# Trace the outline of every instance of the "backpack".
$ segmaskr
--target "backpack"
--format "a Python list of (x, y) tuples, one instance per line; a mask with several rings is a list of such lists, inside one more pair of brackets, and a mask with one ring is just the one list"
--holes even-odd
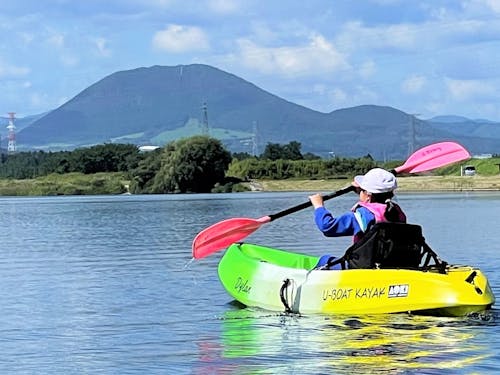
[(419, 225), (391, 222), (380, 222), (374, 224), (363, 236), (360, 240), (348, 248), (343, 256), (337, 259), (331, 258), (325, 267), (327, 269), (336, 264), (341, 264), (342, 269), (369, 269), (373, 268), (412, 269), (429, 269), (431, 259), (441, 272), (444, 272), (446, 265), (426, 243)]

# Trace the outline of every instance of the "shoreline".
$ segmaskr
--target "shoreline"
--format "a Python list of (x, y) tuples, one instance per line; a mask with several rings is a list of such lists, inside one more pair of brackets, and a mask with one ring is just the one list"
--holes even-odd
[[(450, 192), (473, 191), (500, 191), (500, 174), (492, 176), (418, 176), (398, 177), (398, 192)], [(352, 180), (346, 179), (330, 179), (326, 180), (255, 180), (246, 184), (250, 190), (255, 191), (275, 192), (282, 191), (328, 191), (341, 189), (349, 185)]]

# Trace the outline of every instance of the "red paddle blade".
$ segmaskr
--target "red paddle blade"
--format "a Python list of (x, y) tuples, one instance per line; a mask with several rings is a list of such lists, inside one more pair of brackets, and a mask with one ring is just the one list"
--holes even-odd
[(440, 142), (422, 148), (413, 153), (402, 166), (396, 168), (395, 171), (398, 173), (404, 172), (409, 173), (416, 173), (430, 170), (454, 163), (460, 161), (468, 159), (471, 157), (468, 151), (462, 146), (454, 142)]
[(230, 245), (246, 237), (258, 229), (261, 225), (270, 221), (270, 216), (265, 216), (259, 219), (243, 218), (232, 218), (217, 223), (201, 231), (193, 240), (192, 249), (193, 257), (197, 259), (205, 257), (218, 250), (226, 248)]

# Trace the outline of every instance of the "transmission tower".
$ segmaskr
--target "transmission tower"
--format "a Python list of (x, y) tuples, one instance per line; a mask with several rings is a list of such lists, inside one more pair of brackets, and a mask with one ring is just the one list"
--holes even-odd
[(204, 135), (209, 135), (208, 113), (208, 111), (207, 103), (205, 102), (204, 102), (202, 107), (203, 113), (202, 133)]
[(252, 137), (252, 155), (254, 156), (258, 156), (258, 133), (257, 122), (255, 121), (253, 122)]
[(16, 151), (16, 141), (15, 130), (16, 128), (14, 124), (15, 118), (15, 114), (14, 112), (10, 112), (8, 113), (9, 117), (9, 123), (7, 127), (8, 131), (8, 147), (7, 149), (8, 153), (15, 153)]

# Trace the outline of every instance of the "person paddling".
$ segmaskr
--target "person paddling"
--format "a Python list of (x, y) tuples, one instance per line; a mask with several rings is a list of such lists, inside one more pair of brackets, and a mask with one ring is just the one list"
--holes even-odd
[[(324, 206), (323, 197), (319, 194), (308, 196), (314, 209), (314, 217), (316, 225), (323, 234), (328, 237), (353, 236), (353, 242), (359, 241), (367, 230), (375, 223), (388, 221), (395, 222), (406, 223), (406, 215), (398, 205), (391, 200), (394, 196), (394, 191), (397, 187), (397, 181), (395, 175), (381, 168), (373, 168), (364, 175), (356, 176), (352, 184), (359, 195), (359, 200), (350, 211), (336, 217), (328, 210)], [(329, 255), (325, 255), (320, 258), (317, 267), (324, 264), (332, 257)]]

